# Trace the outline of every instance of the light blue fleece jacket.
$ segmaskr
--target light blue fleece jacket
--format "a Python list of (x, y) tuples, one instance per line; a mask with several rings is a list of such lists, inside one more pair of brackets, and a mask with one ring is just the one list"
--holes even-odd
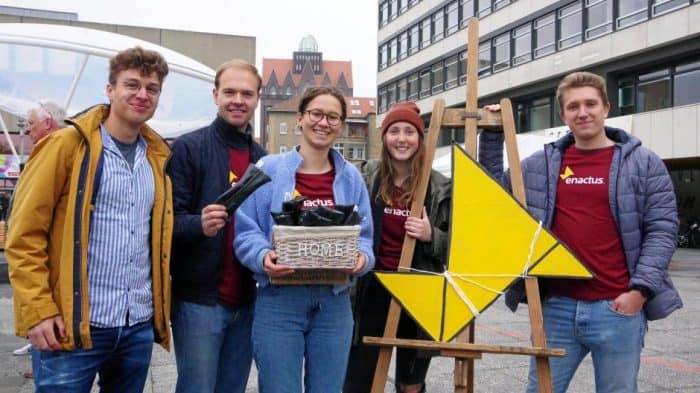
[[(260, 286), (263, 287), (269, 285), (269, 278), (263, 268), (264, 256), (273, 248), (270, 240), (274, 223), (270, 212), (282, 212), (282, 203), (293, 198), (295, 186), (295, 174), (304, 161), (296, 147), (287, 153), (263, 157), (256, 165), (273, 180), (262, 186), (246, 199), (236, 212), (234, 248), (239, 261), (253, 272)], [(336, 150), (330, 149), (335, 171), (333, 189), (335, 205), (356, 205), (361, 219), (361, 228), (358, 245), (359, 249), (366, 257), (366, 263), (359, 275), (363, 275), (372, 270), (375, 264), (375, 258), (372, 250), (373, 228), (368, 193), (361, 175), (355, 166), (346, 161)], [(336, 285), (333, 292), (338, 293), (346, 289), (349, 285)]]

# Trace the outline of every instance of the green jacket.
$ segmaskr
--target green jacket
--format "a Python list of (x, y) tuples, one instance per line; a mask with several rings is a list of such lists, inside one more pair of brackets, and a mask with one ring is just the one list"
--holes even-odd
[[(50, 317), (61, 315), (65, 322), (68, 339), (63, 349), (92, 348), (90, 332), (88, 289), (88, 238), (96, 171), (102, 150), (100, 123), (108, 116), (109, 107), (100, 104), (68, 122), (71, 126), (55, 132), (44, 138), (34, 148), (16, 189), (6, 247), (10, 279), (13, 289), (16, 335), (26, 337), (29, 328)], [(154, 173), (155, 197), (151, 218), (151, 251), (155, 338), (164, 348), (169, 349), (170, 280), (169, 261), (173, 223), (171, 182), (164, 172), (171, 150), (161, 137), (145, 125), (140, 131), (148, 146), (146, 155)]]

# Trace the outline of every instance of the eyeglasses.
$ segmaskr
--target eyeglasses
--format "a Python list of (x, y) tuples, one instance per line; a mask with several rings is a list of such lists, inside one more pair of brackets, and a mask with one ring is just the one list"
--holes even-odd
[(335, 113), (325, 113), (320, 110), (315, 109), (313, 110), (309, 110), (303, 111), (308, 114), (311, 121), (315, 123), (322, 121), (325, 116), (327, 123), (331, 126), (338, 126), (342, 121), (341, 116)]
[(161, 88), (156, 84), (149, 84), (143, 87), (138, 81), (134, 80), (127, 80), (122, 83), (122, 85), (129, 93), (134, 94), (138, 94), (144, 87), (148, 96), (154, 97), (158, 96), (161, 92)]

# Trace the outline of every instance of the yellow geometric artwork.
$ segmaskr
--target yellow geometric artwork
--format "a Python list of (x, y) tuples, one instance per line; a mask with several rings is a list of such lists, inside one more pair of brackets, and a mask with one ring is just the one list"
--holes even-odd
[(451, 340), (476, 317), (493, 303), (502, 293), (520, 277), (530, 276), (570, 278), (592, 278), (592, 274), (559, 240), (538, 222), (494, 179), (488, 174), (458, 145), (453, 145), (452, 206), (449, 248), (447, 271), (442, 274), (426, 272), (377, 272), (376, 276), (402, 306), (435, 341), (447, 342)]

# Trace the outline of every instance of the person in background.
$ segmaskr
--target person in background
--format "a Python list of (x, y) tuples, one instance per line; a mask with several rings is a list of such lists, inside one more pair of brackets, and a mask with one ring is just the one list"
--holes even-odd
[(179, 137), (172, 146), (173, 156), (167, 169), (173, 183), (175, 222), (172, 256), (173, 316), (172, 325), (178, 374), (176, 393), (203, 393), (226, 392), (241, 393), (245, 391), (252, 362), (251, 332), (255, 294), (255, 282), (250, 271), (241, 265), (233, 252), (234, 222), (223, 205), (214, 203), (217, 197), (235, 184), (243, 175), (249, 165), (265, 155), (263, 148), (252, 140), (251, 122), (260, 97), (261, 79), (256, 68), (243, 60), (231, 60), (219, 66), (214, 80), (213, 98), (218, 109), (216, 118), (210, 125)]
[[(565, 392), (583, 358), (591, 352), (597, 392), (637, 392), (637, 378), (647, 321), (663, 318), (682, 306), (682, 301), (668, 274), (668, 266), (674, 251), (678, 227), (675, 195), (672, 182), (663, 161), (653, 152), (643, 147), (640, 140), (624, 131), (603, 125), (610, 109), (605, 79), (589, 72), (576, 72), (566, 76), (558, 85), (557, 96), (561, 109), (560, 116), (571, 132), (522, 161), (528, 210), (572, 250), (594, 275), (592, 280), (572, 280), (554, 279), (542, 280), (544, 326), (548, 346), (567, 350), (564, 358), (550, 358), (553, 388), (556, 393)], [(480, 154), (486, 152), (484, 166), (498, 176), (502, 166), (503, 134), (484, 131), (480, 137)], [(506, 302), (513, 311), (525, 295), (522, 280), (506, 293)], [(534, 357), (531, 362), (527, 392), (539, 391)], [(502, 179), (510, 188), (510, 178), (507, 172)]]
[(154, 340), (168, 350), (170, 341), (169, 254), (173, 220), (171, 186), (164, 170), (171, 151), (164, 140), (145, 123), (154, 115), (169, 66), (158, 52), (135, 47), (120, 51), (110, 59), (106, 93), (110, 105), (97, 105), (68, 121), (70, 125), (42, 139), (34, 148), (17, 187), (6, 251), (14, 301), (16, 335), (30, 338), (33, 347), (32, 362), (36, 392), (73, 393), (89, 392), (98, 373), (101, 391), (142, 392), (147, 378)]
[[(39, 100), (33, 107), (28, 110), (25, 132), (30, 138), (34, 146), (42, 139), (51, 133), (66, 126), (64, 121), (66, 114), (65, 109), (53, 101), (47, 100)], [(9, 217), (10, 197), (0, 197), (0, 219), (5, 220)], [(13, 355), (22, 355), (29, 354), (31, 350), (31, 342), (13, 351)], [(33, 374), (32, 370), (28, 370), (23, 373), (24, 378), (32, 378)]]
[(25, 132), (30, 138), (34, 146), (44, 137), (57, 130), (66, 126), (64, 120), (66, 116), (66, 112), (64, 108), (52, 101), (48, 100), (41, 100), (28, 111)]
[[(397, 271), (405, 234), (417, 240), (411, 267), (422, 271), (441, 272), (445, 270), (451, 199), (451, 187), (449, 179), (432, 169), (421, 218), (410, 217), (411, 202), (416, 198), (415, 192), (426, 156), (426, 147), (424, 141), (424, 124), (416, 104), (411, 102), (402, 102), (394, 105), (386, 115), (381, 126), (383, 146), (380, 159), (361, 163), (359, 167), (369, 191), (374, 227), (373, 247), (377, 259), (376, 270)], [(381, 337), (384, 332), (391, 296), (373, 275), (367, 275), (358, 280), (354, 302), (355, 316), (355, 333), (343, 393), (370, 392), (379, 351), (379, 347), (362, 345), (361, 340), (363, 336)], [(429, 352), (403, 348), (398, 348), (396, 357), (395, 378), (397, 391), (415, 393), (425, 391), (425, 380), (431, 359)], [(428, 337), (410, 316), (403, 311), (400, 318), (397, 337), (411, 339)]]
[(361, 218), (356, 265), (349, 273), (362, 276), (374, 267), (372, 247), (372, 224), (368, 193), (358, 169), (348, 162), (331, 146), (343, 127), (347, 112), (345, 98), (337, 88), (314, 87), (307, 90), (300, 100), (297, 116), (297, 125), (302, 130), (302, 143), (284, 154), (264, 157), (257, 165), (273, 180), (256, 190), (241, 206), (236, 214), (235, 250), (240, 261), (254, 272), (259, 286), (253, 325), (253, 348), (258, 374), (259, 392), (264, 393), (301, 392), (304, 385), (306, 392), (341, 392), (346, 370), (353, 326), (349, 289), (349, 285), (271, 285), (270, 278), (281, 277), (295, 272), (288, 266), (278, 262), (270, 240), (273, 222), (270, 212), (282, 212), (282, 203), (298, 195), (306, 197), (304, 208), (322, 205), (329, 208), (339, 205), (356, 205)]

